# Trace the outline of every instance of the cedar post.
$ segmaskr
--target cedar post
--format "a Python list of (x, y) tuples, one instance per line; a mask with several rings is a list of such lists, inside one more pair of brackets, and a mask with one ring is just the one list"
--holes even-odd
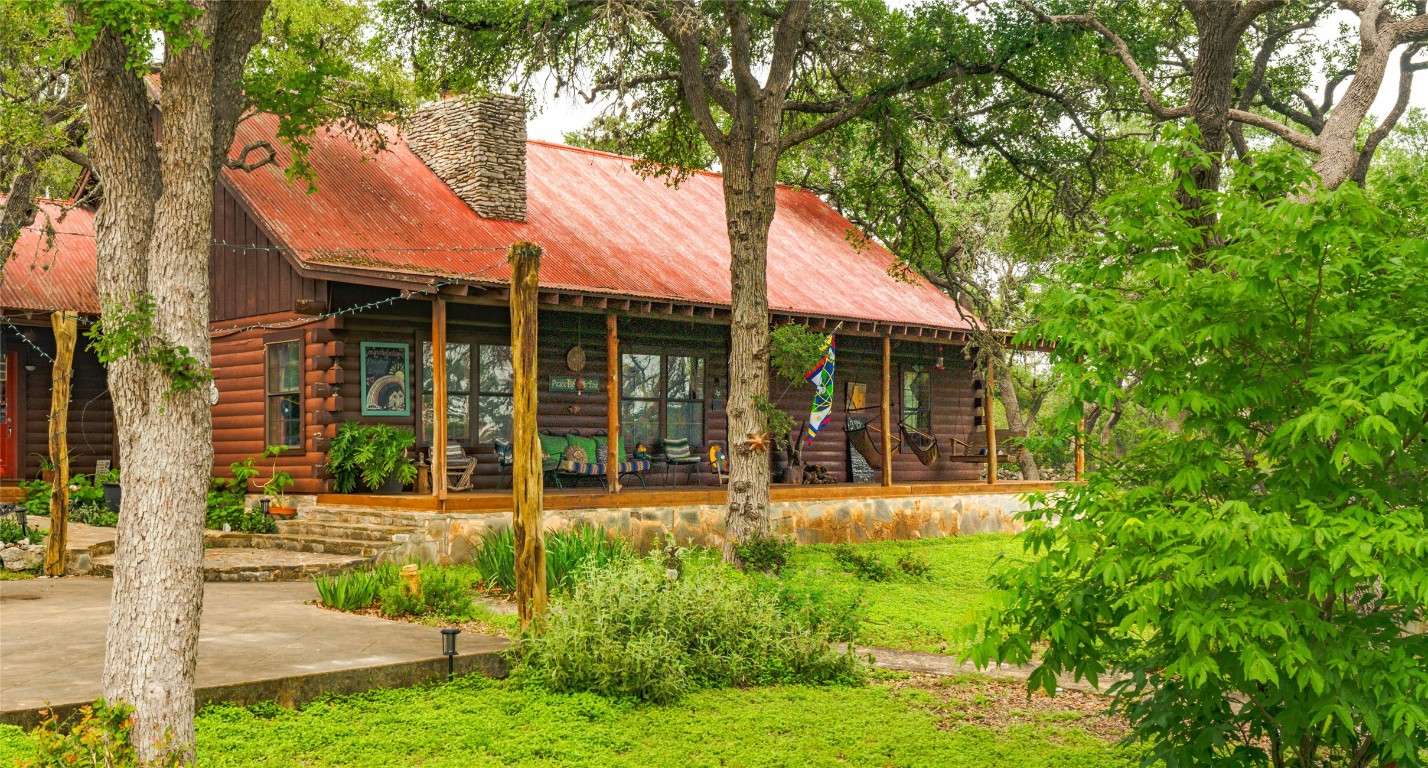
[(997, 453), (996, 430), (994, 420), (994, 407), (995, 387), (993, 358), (988, 351), (985, 366), (985, 377), (983, 399), (983, 417), (987, 443), (988, 457), (988, 485), (995, 485), (997, 481)]
[(607, 374), (606, 379), (607, 401), (607, 431), (608, 439), (607, 486), (611, 493), (620, 492), (619, 469), (620, 456), (617, 450), (620, 445), (620, 392), (619, 385), (620, 359), (617, 315), (611, 312), (607, 317)]
[(77, 333), (77, 313), (61, 311), (52, 314), (52, 326), (56, 343), (56, 353), (52, 371), (52, 397), (48, 428), (48, 443), (50, 460), (56, 469), (50, 500), (51, 512), (51, 526), (45, 549), (44, 572), (47, 576), (56, 577), (64, 575), (67, 563), (68, 488), (70, 469), (67, 429), (74, 355)]
[(444, 298), (437, 297), (432, 300), (432, 327), (431, 331), (433, 398), (433, 425), (430, 443), (430, 462), (433, 492), (440, 505), (448, 497), (447, 478), (447, 468), (448, 417), (449, 405), (446, 354), (447, 322), (447, 308)]
[(1084, 433), (1085, 429), (1084, 414), (1077, 419), (1074, 441), (1074, 474), (1073, 479), (1078, 482), (1082, 479), (1085, 469)]
[(883, 464), (881, 481), (882, 487), (891, 487), (893, 480), (893, 472), (891, 408), (891, 341), (889, 336), (883, 336), (882, 341), (882, 369), (880, 414), (883, 426), (882, 441)]
[(513, 518), (518, 610), (522, 628), (529, 629), (546, 611), (547, 593), (545, 555), (542, 530), (542, 464), (537, 428), (537, 389), (538, 291), (540, 247), (532, 243), (520, 242), (511, 246), (510, 261), (512, 270), (510, 303), (513, 370)]

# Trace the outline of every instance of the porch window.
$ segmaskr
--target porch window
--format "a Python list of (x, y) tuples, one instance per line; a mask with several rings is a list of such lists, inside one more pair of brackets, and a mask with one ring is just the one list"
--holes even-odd
[[(479, 345), (458, 342), (446, 344), (448, 406), (448, 439), (468, 444), (489, 443), (497, 439), (510, 440), (513, 409), (513, 370), (510, 346), (500, 345)], [(433, 433), (434, 417), (432, 347), (431, 342), (423, 342), (423, 430), (429, 441)]]
[(633, 353), (621, 355), (621, 423), (623, 439), (631, 449), (639, 442), (651, 447), (667, 437), (687, 437), (694, 446), (703, 442), (704, 360), (700, 357)]
[(918, 367), (904, 368), (902, 374), (902, 403), (901, 416), (903, 423), (925, 433), (931, 433), (931, 417), (930, 378), (927, 372)]
[(266, 386), (265, 390), (266, 410), (266, 435), (268, 444), (289, 447), (300, 447), (302, 426), (301, 397), (302, 362), (300, 342), (296, 340), (268, 343), (265, 348)]

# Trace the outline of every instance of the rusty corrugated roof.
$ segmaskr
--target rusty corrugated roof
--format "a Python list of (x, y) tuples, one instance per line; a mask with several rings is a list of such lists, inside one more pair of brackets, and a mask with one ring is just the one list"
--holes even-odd
[(83, 208), (65, 209), (52, 201), (40, 201), (34, 225), (22, 229), (3, 271), (3, 279), (0, 283), (0, 311), (52, 311), (62, 309), (97, 315), (99, 308), (96, 286), (96, 259), (93, 212)]
[[(463, 277), (473, 283), (501, 283), (509, 280), (503, 248), (523, 239), (543, 246), (540, 281), (546, 288), (724, 306), (730, 304), (729, 249), (720, 176), (696, 172), (677, 187), (636, 174), (628, 157), (537, 141), (527, 143), (528, 214), (525, 224), (480, 218), (424, 165), (395, 131), (388, 130), (388, 151), (368, 155), (335, 130), (318, 132), (307, 159), (315, 172), (316, 191), (286, 179), (287, 151), (279, 148), (279, 163), (248, 172), (224, 170), (225, 179), (269, 230), (309, 266), (356, 268), (404, 277)], [(769, 303), (773, 312), (957, 329), (970, 327), (950, 298), (921, 278), (899, 279), (891, 275), (894, 257), (875, 242), (854, 246), (855, 227), (811, 192), (780, 186), (768, 250)], [(277, 119), (261, 114), (240, 124), (234, 147), (273, 138)]]

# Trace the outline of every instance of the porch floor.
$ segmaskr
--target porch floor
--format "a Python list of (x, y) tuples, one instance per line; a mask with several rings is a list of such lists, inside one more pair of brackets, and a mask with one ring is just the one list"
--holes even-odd
[[(1015, 494), (1054, 490), (1065, 485), (1065, 481), (999, 481), (994, 484), (978, 481), (957, 483), (896, 483), (888, 486), (852, 483), (813, 485), (773, 485), (771, 492), (773, 502), (807, 501), (812, 502), (854, 499), (1001, 494)], [(728, 499), (726, 486), (686, 486), (626, 489), (613, 493), (598, 487), (557, 489), (548, 487), (544, 488), (544, 509), (551, 510), (721, 505)], [(444, 501), (431, 494), (321, 494), (316, 497), (317, 507), (359, 507), (432, 512), (511, 512), (514, 500), (509, 489), (449, 494)]]

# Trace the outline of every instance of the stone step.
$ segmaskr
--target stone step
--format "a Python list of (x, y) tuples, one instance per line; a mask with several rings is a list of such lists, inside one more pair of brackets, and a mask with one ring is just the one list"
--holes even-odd
[(408, 526), (328, 521), (297, 518), (290, 520), (284, 520), (277, 523), (279, 533), (286, 535), (304, 535), (346, 540), (392, 543), (394, 535), (411, 532), (412, 528)]
[(377, 510), (368, 508), (316, 507), (301, 510), (294, 519), (300, 521), (332, 522), (348, 524), (416, 527), (422, 525), (433, 517), (430, 513), (417, 512), (401, 510)]
[[(266, 548), (228, 547), (217, 547), (204, 550), (204, 579), (209, 582), (228, 581), (258, 582), (307, 580), (316, 576), (329, 575), (368, 565), (372, 558), (364, 557), (288, 551)], [(113, 554), (94, 556), (90, 576), (113, 577)]]
[(311, 535), (277, 533), (269, 534), (225, 533), (206, 537), (205, 546), (211, 548), (230, 548), (275, 549), (296, 552), (367, 557), (374, 557), (392, 546), (392, 542), (359, 541)]

